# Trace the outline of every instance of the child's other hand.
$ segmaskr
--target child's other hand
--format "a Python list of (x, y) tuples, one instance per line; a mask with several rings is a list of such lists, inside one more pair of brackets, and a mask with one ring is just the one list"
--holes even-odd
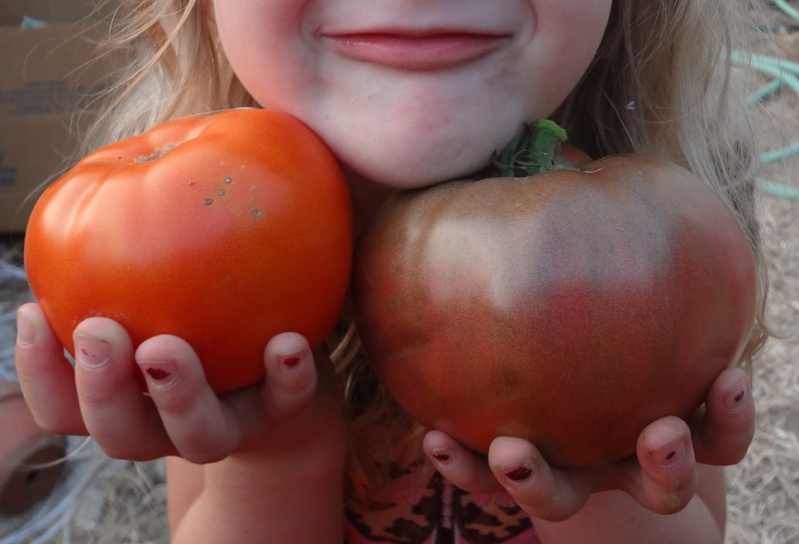
[[(147, 460), (174, 454), (196, 463), (214, 462), (234, 454), (243, 454), (256, 449), (261, 454), (278, 454), (308, 446), (307, 441), (320, 440), (345, 441), (343, 413), (337, 399), (332, 367), (326, 359), (317, 366), (310, 348), (302, 336), (291, 333), (279, 334), (268, 343), (265, 355), (266, 379), (261, 383), (221, 396), (215, 395), (205, 380), (199, 360), (189, 345), (175, 336), (158, 336), (145, 341), (135, 351), (129, 336), (120, 325), (110, 319), (92, 318), (79, 324), (75, 330), (76, 362), (74, 371), (37, 304), (29, 304), (20, 308), (16, 362), (23, 393), (38, 423), (46, 430), (58, 434), (91, 435), (109, 456), (135, 460)], [(149, 397), (143, 393), (142, 370), (146, 378)]]
[(485, 492), (506, 489), (524, 510), (533, 517), (553, 521), (560, 521), (571, 517), (583, 507), (593, 493), (610, 490), (623, 490), (646, 509), (661, 514), (670, 514), (682, 510), (697, 493), (698, 463), (713, 465), (732, 465), (744, 458), (754, 433), (754, 406), (746, 374), (741, 369), (727, 369), (717, 378), (708, 394), (705, 405), (688, 423), (676, 417), (667, 417), (650, 424), (639, 436), (636, 456), (611, 463), (580, 469), (556, 469), (547, 464), (533, 444), (519, 438), (501, 437), (493, 440), (487, 459), (466, 449), (441, 431), (430, 431), (425, 438), (424, 448), (428, 456), (443, 476), (466, 491)]

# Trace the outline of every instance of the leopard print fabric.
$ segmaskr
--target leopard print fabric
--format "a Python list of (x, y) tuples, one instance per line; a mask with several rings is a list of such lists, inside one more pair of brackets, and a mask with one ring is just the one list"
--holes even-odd
[(459, 489), (436, 473), (425, 479), (419, 478), (419, 474), (410, 471), (395, 476), (385, 490), (372, 500), (372, 504), (351, 503), (346, 508), (347, 544), (540, 544), (529, 517), (518, 507), (506, 492), (486, 495), (471, 494)]

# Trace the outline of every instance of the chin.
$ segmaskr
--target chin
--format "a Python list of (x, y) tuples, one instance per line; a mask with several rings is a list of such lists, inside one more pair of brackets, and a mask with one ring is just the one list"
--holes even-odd
[[(480, 170), (489, 164), (495, 152), (503, 148), (512, 137), (513, 133), (492, 135), (488, 136), (484, 132), (484, 138), (463, 140), (426, 138), (392, 138), (376, 139), (371, 142), (360, 140), (359, 145), (346, 147), (332, 146), (334, 152), (347, 167), (361, 176), (383, 186), (401, 189), (411, 189), (429, 186), (442, 182), (466, 177)], [(392, 145), (378, 144), (386, 141), (396, 142)], [(398, 145), (398, 142), (408, 142), (410, 145)]]
[(400, 189), (415, 189), (434, 185), (441, 182), (463, 178), (479, 170), (488, 164), (491, 158), (491, 153), (465, 161), (460, 157), (448, 161), (444, 160), (426, 160), (422, 158), (415, 160), (393, 160), (377, 162), (363, 161), (348, 162), (348, 166), (360, 175), (380, 185)]

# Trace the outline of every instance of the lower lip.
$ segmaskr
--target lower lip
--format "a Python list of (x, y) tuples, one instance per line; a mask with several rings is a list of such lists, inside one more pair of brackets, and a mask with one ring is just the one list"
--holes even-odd
[(403, 70), (428, 71), (448, 69), (485, 57), (496, 51), (507, 38), (503, 36), (455, 33), (415, 36), (378, 33), (332, 35), (324, 36), (331, 43), (334, 50), (341, 55), (354, 60)]

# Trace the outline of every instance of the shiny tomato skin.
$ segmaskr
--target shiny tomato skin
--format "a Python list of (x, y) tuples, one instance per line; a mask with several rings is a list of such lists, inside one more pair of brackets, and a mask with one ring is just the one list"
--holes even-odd
[(383, 207), (356, 245), (352, 290), (356, 323), (371, 364), (399, 405), (424, 426), (441, 429), (472, 449), (484, 453), (495, 436), (519, 436), (534, 442), (552, 465), (577, 468), (634, 454), (637, 437), (646, 425), (666, 415), (687, 416), (700, 406), (717, 374), (740, 357), (753, 325), (756, 305), (755, 260), (744, 233), (726, 204), (696, 177), (678, 166), (648, 156), (612, 156), (588, 163), (577, 170), (564, 170), (518, 179), (506, 178), (449, 182), (426, 189), (400, 193)]
[(167, 122), (144, 134), (104, 147), (86, 157), (47, 189), (35, 206), (26, 232), (25, 263), (32, 290), (61, 343), (73, 353), (72, 333), (76, 325), (90, 316), (105, 316), (119, 321), (130, 334), (135, 345), (154, 335), (171, 334), (183, 338), (196, 350), (212, 387), (220, 393), (251, 384), (264, 377), (263, 352), (267, 341), (278, 332), (295, 331), (304, 334), (312, 345), (319, 343), (335, 324), (348, 289), (352, 248), (352, 214), (348, 190), (339, 164), (323, 142), (302, 123), (285, 114), (256, 109), (241, 109)]

